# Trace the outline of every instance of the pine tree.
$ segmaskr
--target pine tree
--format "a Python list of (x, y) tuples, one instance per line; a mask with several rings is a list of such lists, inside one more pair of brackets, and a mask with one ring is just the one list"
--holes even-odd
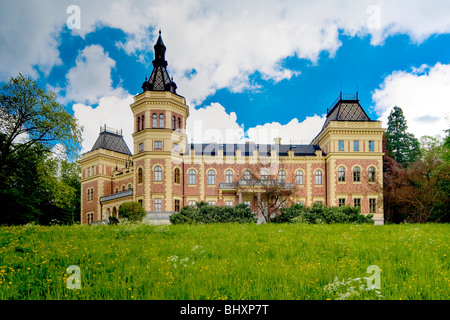
[(388, 117), (388, 128), (385, 133), (386, 141), (386, 147), (389, 155), (396, 161), (406, 167), (420, 157), (420, 145), (418, 139), (412, 134), (407, 131), (407, 123), (402, 110), (400, 107), (395, 106)]

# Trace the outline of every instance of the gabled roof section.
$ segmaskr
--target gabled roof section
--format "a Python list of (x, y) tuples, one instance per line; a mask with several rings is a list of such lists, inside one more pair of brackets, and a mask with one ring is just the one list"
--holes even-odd
[(122, 135), (121, 131), (110, 129), (105, 126), (101, 128), (101, 131), (91, 151), (93, 151), (101, 148), (104, 149), (124, 154), (132, 156), (132, 154), (125, 142)]

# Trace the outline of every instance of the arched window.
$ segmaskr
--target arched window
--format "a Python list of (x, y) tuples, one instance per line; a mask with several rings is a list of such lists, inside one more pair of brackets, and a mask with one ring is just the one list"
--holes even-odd
[(122, 187), (122, 192), (126, 191), (126, 187), (124, 184)]
[(176, 183), (180, 183), (181, 179), (181, 172), (179, 168), (175, 168), (174, 173), (174, 182)]
[(299, 185), (303, 185), (303, 171), (299, 170), (296, 173), (296, 184)]
[(215, 172), (214, 170), (210, 170), (207, 172), (208, 180), (208, 185), (214, 185), (215, 183)]
[(152, 115), (152, 128), (157, 128), (157, 115), (156, 113)]
[(190, 169), (192, 170), (189, 170), (188, 175), (188, 183), (191, 185), (195, 185), (196, 183), (196, 171), (194, 169)]
[(226, 183), (232, 183), (233, 181), (233, 171), (231, 170), (227, 170), (225, 173)]
[(361, 169), (358, 167), (354, 167), (353, 170), (353, 181), (356, 182), (360, 182), (361, 180)]
[(91, 199), (90, 200), (91, 196), (91, 189), (87, 189), (87, 201), (90, 201)]
[(161, 182), (162, 180), (162, 170), (161, 166), (156, 166), (154, 169), (154, 181), (157, 182)]
[(118, 187), (115, 188), (115, 193), (118, 193), (119, 191)]
[(176, 117), (174, 116), (172, 116), (172, 130), (176, 130)]
[(143, 181), (143, 170), (144, 169), (140, 168), (138, 170), (138, 183), (142, 183)]
[(138, 117), (137, 124), (137, 131), (138, 131), (142, 130), (140, 129), (141, 127), (140, 128), (141, 123), (141, 119), (142, 118)]
[(346, 171), (345, 167), (341, 166), (338, 169), (338, 181), (346, 181)]
[(164, 114), (161, 113), (159, 116), (159, 128), (163, 128), (165, 127), (164, 122)]
[(322, 185), (322, 171), (320, 170), (316, 170), (315, 173), (315, 185)]
[(90, 170), (88, 167), (87, 172), (87, 177), (91, 176), (90, 175)]
[(128, 190), (131, 190), (132, 189), (132, 185), (130, 184), (128, 184)]
[(145, 117), (143, 114), (142, 119), (141, 129), (143, 130), (145, 127)]
[(286, 182), (286, 171), (282, 170), (280, 170), (278, 174), (278, 178), (279, 182)]
[(369, 182), (375, 182), (375, 175), (376, 171), (374, 167), (369, 167), (368, 172), (368, 178)]
[(251, 174), (250, 170), (245, 170), (243, 174), (244, 179), (246, 180), (250, 180), (251, 178)]
[(177, 129), (179, 132), (181, 129), (181, 120), (182, 119), (178, 118)]

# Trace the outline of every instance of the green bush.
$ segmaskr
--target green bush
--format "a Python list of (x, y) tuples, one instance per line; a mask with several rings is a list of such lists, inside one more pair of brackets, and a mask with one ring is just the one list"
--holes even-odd
[(372, 219), (373, 215), (369, 215), (365, 216), (360, 213), (360, 207), (340, 206), (342, 207), (328, 207), (316, 204), (311, 207), (295, 204), (288, 208), (282, 209), (282, 214), (276, 218), (274, 222), (280, 223), (282, 222), (305, 223), (315, 224), (318, 223), (325, 223), (329, 224), (336, 223), (373, 223)]
[(206, 202), (200, 202), (193, 206), (186, 206), (181, 209), (179, 213), (172, 214), (169, 219), (172, 224), (191, 224), (202, 223), (206, 224), (211, 223), (225, 223), (230, 222), (247, 223), (256, 222), (257, 219), (248, 206), (244, 204), (242, 204), (232, 207), (225, 207), (208, 205)]
[(112, 216), (110, 217), (109, 218), (109, 224), (111, 225), (115, 225), (119, 224), (119, 219), (115, 218), (117, 217)]
[(128, 219), (132, 221), (142, 221), (143, 217), (146, 215), (146, 211), (142, 208), (141, 204), (137, 202), (130, 201), (128, 202), (123, 202), (119, 208), (119, 215), (121, 218)]

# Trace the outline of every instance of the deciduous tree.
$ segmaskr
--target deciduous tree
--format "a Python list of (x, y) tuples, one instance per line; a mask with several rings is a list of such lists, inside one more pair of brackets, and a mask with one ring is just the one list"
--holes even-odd
[[(19, 75), (15, 78), (11, 78), (8, 83), (0, 87), (0, 202), (2, 206), (0, 217), (0, 223), (13, 224), (52, 219), (67, 220), (67, 215), (72, 216), (77, 205), (75, 197), (79, 197), (79, 175), (68, 174), (77, 165), (74, 161), (79, 155), (81, 139), (81, 130), (75, 118), (68, 113), (63, 105), (57, 102), (55, 93), (43, 90), (32, 80)], [(56, 145), (62, 146), (65, 155), (59, 159), (54, 157), (53, 152)]]

